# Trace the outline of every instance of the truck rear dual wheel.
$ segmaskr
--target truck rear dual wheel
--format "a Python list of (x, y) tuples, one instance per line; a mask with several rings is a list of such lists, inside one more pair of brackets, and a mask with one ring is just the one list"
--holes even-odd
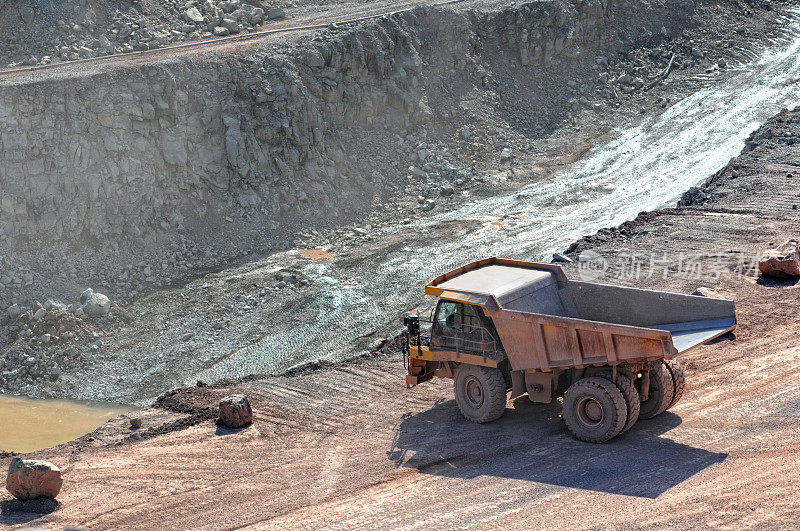
[(502, 373), (499, 369), (473, 365), (463, 364), (456, 371), (454, 379), (454, 388), (456, 402), (461, 412), (468, 420), (478, 423), (490, 422), (499, 418), (503, 415), (507, 401), (507, 389), (505, 380)]
[(652, 418), (659, 414), (663, 413), (673, 402), (675, 387), (673, 383), (672, 375), (663, 362), (658, 361), (651, 364), (649, 375), (649, 388), (648, 399), (641, 402), (641, 406), (639, 418), (644, 419)]
[(636, 422), (640, 415), (641, 402), (639, 393), (634, 384), (630, 374), (622, 369), (619, 369), (615, 380), (612, 371), (608, 370), (602, 372), (598, 375), (613, 382), (621, 391), (626, 403), (627, 417), (626, 421), (621, 433), (623, 433), (630, 429)]
[(623, 431), (627, 418), (627, 406), (622, 391), (611, 381), (602, 377), (596, 376), (581, 379), (570, 386), (564, 396), (562, 416), (567, 427), (574, 436), (580, 440), (593, 443), (601, 443), (609, 440)]
[(672, 359), (674, 360), (664, 360), (663, 362), (670, 374), (672, 378), (674, 390), (672, 399), (667, 409), (671, 408), (682, 398), (685, 388), (685, 374), (683, 368), (678, 360)]

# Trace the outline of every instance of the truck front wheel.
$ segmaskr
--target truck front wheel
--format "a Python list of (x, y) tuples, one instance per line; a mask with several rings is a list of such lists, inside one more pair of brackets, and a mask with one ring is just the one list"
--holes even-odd
[(586, 442), (597, 443), (606, 442), (620, 433), (625, 426), (627, 418), (627, 406), (623, 395), (619, 388), (612, 382), (602, 377), (588, 377), (575, 382), (566, 392), (564, 396), (562, 417), (569, 430), (577, 438)]
[(502, 373), (499, 369), (473, 365), (463, 364), (457, 369), (454, 379), (455, 398), (460, 411), (468, 420), (478, 423), (486, 423), (497, 419), (504, 414), (507, 398), (506, 383)]

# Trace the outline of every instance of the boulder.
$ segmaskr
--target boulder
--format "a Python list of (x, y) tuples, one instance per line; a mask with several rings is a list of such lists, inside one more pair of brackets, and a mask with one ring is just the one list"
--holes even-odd
[(780, 278), (800, 277), (800, 242), (796, 239), (791, 239), (774, 249), (769, 249), (764, 252), (759, 263), (759, 270), (762, 275), (770, 276)]
[(82, 307), (81, 308), (86, 315), (94, 317), (103, 317), (107, 316), (110, 310), (111, 302), (109, 298), (105, 295), (94, 291), (90, 289), (88, 289), (82, 293), (81, 298)]
[(238, 394), (227, 396), (221, 400), (219, 406), (220, 411), (219, 415), (219, 419), (222, 424), (230, 428), (240, 428), (252, 422), (252, 411), (249, 400), (245, 395)]
[(63, 481), (61, 471), (58, 467), (49, 462), (40, 460), (26, 460), (16, 457), (11, 461), (6, 482), (6, 488), (12, 495), (22, 501), (26, 501), (41, 498), (49, 498), (54, 499), (60, 492)]

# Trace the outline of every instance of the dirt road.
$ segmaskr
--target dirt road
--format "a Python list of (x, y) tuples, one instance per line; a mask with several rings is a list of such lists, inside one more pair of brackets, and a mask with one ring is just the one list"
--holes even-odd
[[(538, 528), (656, 527), (795, 528), (800, 520), (800, 471), (795, 465), (800, 454), (800, 347), (796, 346), (798, 283), (758, 279), (748, 270), (753, 253), (797, 234), (800, 179), (786, 175), (797, 169), (799, 111), (774, 118), (751, 139), (752, 150), (732, 162), (705, 191), (718, 199), (704, 205), (648, 213), (614, 231), (604, 231), (579, 243), (576, 253), (591, 247), (606, 260), (605, 281), (690, 292), (703, 285), (737, 301), (739, 327), (734, 334), (684, 355), (689, 387), (679, 406), (655, 419), (638, 423), (628, 433), (601, 446), (572, 440), (559, 417), (561, 406), (532, 404), (524, 397), (510, 403), (504, 417), (488, 426), (465, 422), (453, 402), (451, 382), (441, 381), (410, 390), (404, 389), (402, 362), (396, 354), (354, 361), (293, 376), (261, 378), (221, 387), (199, 387), (171, 392), (143, 414), (143, 436), (128, 429), (122, 418), (75, 442), (36, 454), (62, 466), (66, 478), (58, 505), (14, 502), (7, 493), (0, 495), (0, 523), (58, 526), (79, 524), (91, 528), (225, 528), (454, 527), (519, 526)], [(237, 433), (218, 428), (211, 419), (215, 403), (234, 388), (251, 396), (256, 413), (255, 424)], [(633, 250), (642, 257), (640, 278), (629, 273)], [(690, 258), (701, 265), (685, 271)], [(580, 274), (576, 267), (568, 267), (570, 277)]]

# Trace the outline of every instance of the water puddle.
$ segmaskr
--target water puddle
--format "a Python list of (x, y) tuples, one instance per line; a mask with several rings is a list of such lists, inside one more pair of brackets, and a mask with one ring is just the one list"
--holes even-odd
[(91, 432), (108, 420), (133, 409), (113, 404), (48, 400), (32, 400), (4, 395), (0, 395), (0, 451), (31, 452), (64, 443)]

